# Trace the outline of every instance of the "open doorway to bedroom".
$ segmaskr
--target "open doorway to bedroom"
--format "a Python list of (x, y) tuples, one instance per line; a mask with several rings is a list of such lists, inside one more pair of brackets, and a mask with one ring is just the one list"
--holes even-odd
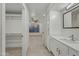
[(29, 25), (29, 33), (39, 33), (40, 31), (40, 24), (38, 19), (32, 18), (31, 17), (31, 21)]

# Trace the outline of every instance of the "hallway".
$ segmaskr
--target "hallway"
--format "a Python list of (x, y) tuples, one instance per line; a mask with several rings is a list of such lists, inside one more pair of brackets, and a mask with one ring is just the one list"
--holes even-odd
[[(0, 9), (1, 7), (0, 14), (0, 23), (1, 21), (0, 28), (0, 55), (3, 56), (79, 56), (79, 28), (78, 30), (79, 26), (79, 4), (77, 3), (72, 3), (74, 4), (70, 3), (9, 3), (11, 4), (7, 3), (0, 3)], [(71, 8), (67, 7), (67, 5), (71, 5)]]
[(51, 52), (50, 54), (47, 49), (43, 46), (42, 41), (42, 35), (38, 33), (34, 33), (36, 34), (30, 34), (29, 37), (30, 35), (29, 40), (30, 44), (29, 42), (29, 47), (27, 53), (28, 56), (51, 56)]

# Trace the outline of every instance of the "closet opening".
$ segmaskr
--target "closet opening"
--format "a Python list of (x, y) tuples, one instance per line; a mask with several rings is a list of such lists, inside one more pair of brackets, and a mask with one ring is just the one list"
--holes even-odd
[(6, 29), (5, 33), (6, 31), (5, 35), (6, 33), (6, 38), (5, 40), (6, 44), (5, 42), (6, 47), (5, 48), (5, 52), (7, 56), (18, 56), (22, 55), (22, 45), (23, 31), (23, 26), (22, 13), (22, 9), (23, 7), (21, 3), (5, 3), (5, 10), (6, 8), (5, 15), (5, 28), (6, 26), (5, 30)]

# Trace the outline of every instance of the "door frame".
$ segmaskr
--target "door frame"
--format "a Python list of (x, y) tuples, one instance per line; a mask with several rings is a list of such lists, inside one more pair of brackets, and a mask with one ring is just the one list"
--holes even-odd
[(5, 39), (6, 35), (5, 30), (5, 3), (2, 3), (2, 56), (5, 56), (6, 55), (5, 48), (6, 48), (5, 43)]
[(23, 29), (24, 29), (23, 33), (22, 44), (22, 56), (26, 56), (27, 55), (27, 51), (29, 38), (29, 11), (26, 9), (28, 9), (25, 3), (22, 3), (23, 7), (22, 12), (22, 20), (24, 21), (24, 25)]

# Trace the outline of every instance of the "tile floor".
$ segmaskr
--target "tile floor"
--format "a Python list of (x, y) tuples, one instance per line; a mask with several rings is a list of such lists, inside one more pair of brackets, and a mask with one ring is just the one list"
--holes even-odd
[(51, 56), (51, 52), (50, 54), (47, 49), (43, 46), (42, 41), (42, 36), (40, 35), (34, 35), (32, 36), (31, 34), (30, 38), (29, 43), (30, 41), (29, 47), (27, 53), (28, 56)]

